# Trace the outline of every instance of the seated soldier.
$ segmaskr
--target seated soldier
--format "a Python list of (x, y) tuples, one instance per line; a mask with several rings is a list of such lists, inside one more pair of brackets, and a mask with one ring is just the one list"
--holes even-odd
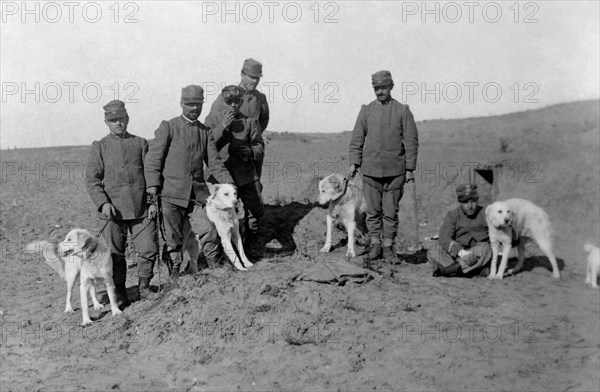
[(434, 267), (433, 276), (457, 276), (476, 273), (485, 274), (482, 270), (490, 261), (492, 256), (492, 250), (490, 244), (484, 208), (478, 205), (478, 193), (476, 184), (461, 184), (456, 189), (457, 195), (460, 206), (448, 212), (439, 233), (439, 242), (430, 248), (427, 255), (428, 260)]

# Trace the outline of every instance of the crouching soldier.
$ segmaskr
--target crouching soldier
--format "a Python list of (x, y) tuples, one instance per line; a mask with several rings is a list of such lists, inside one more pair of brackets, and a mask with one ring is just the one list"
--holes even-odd
[(449, 276), (478, 273), (488, 275), (483, 269), (490, 261), (492, 257), (492, 250), (490, 244), (484, 208), (478, 205), (478, 193), (476, 184), (461, 184), (456, 189), (459, 207), (448, 212), (439, 233), (439, 243), (430, 248), (427, 255), (428, 261), (434, 266), (433, 276)]
[(127, 306), (129, 302), (126, 290), (126, 279), (127, 267), (125, 256), (127, 237), (134, 235), (133, 241), (137, 256), (140, 299), (151, 299), (157, 296), (150, 289), (150, 282), (153, 277), (153, 270), (158, 251), (156, 240), (157, 231), (155, 221), (148, 216), (145, 191), (146, 187), (143, 162), (149, 147), (146, 139), (127, 133), (129, 118), (123, 102), (115, 100), (104, 106), (105, 123), (111, 133), (98, 141), (94, 141), (90, 151), (86, 173), (86, 187), (90, 196), (102, 218), (109, 220), (103, 232), (111, 253), (113, 265), (113, 277), (119, 307)]

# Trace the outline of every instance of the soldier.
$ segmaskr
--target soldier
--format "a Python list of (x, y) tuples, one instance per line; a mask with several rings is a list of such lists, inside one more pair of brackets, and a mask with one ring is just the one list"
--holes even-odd
[(254, 219), (246, 219), (245, 230), (245, 241), (248, 246), (247, 251), (250, 258), (257, 258), (261, 256), (258, 234), (258, 221), (264, 214), (264, 207), (260, 195), (260, 186), (258, 173), (256, 168), (262, 160), (264, 151), (264, 142), (259, 131), (257, 121), (240, 112), (244, 90), (238, 86), (231, 85), (226, 87), (222, 90), (221, 99), (227, 106), (227, 110), (222, 113), (210, 113), (205, 122), (211, 129), (216, 141), (217, 148), (220, 152), (222, 160), (233, 178), (238, 189), (238, 194), (244, 204), (244, 208)]
[(146, 187), (143, 164), (148, 148), (146, 139), (127, 133), (129, 118), (123, 102), (114, 100), (104, 106), (105, 123), (111, 132), (99, 141), (94, 141), (90, 151), (86, 176), (86, 184), (87, 190), (98, 211), (104, 219), (110, 219), (103, 233), (110, 249), (113, 263), (113, 277), (119, 306), (127, 306), (129, 302), (126, 290), (126, 278), (127, 266), (125, 258), (127, 235), (135, 235), (133, 241), (138, 257), (139, 299), (153, 299), (157, 295), (150, 290), (150, 282), (153, 277), (153, 269), (158, 253), (156, 241), (156, 222), (148, 216), (145, 191)]
[[(368, 104), (362, 106), (353, 131), (349, 149), (349, 178), (353, 177), (359, 167), (363, 176), (363, 192), (367, 203), (366, 224), (372, 244), (366, 259), (373, 260), (381, 257), (393, 263), (400, 262), (392, 249), (393, 239), (397, 236), (399, 202), (403, 194), (403, 183), (413, 181), (418, 149), (418, 134), (414, 119), (409, 107), (398, 102), (390, 96), (394, 85), (390, 71), (380, 71), (372, 75), (372, 83), (377, 99)], [(383, 235), (383, 250), (381, 237)]]
[(478, 193), (476, 184), (460, 184), (456, 190), (459, 207), (448, 212), (439, 233), (439, 243), (429, 249), (427, 255), (428, 260), (434, 267), (433, 276), (449, 276), (465, 274), (478, 271), (486, 276), (489, 272), (482, 269), (491, 261), (492, 251), (489, 241), (488, 230), (484, 208), (478, 205)]
[[(167, 245), (168, 261), (171, 266), (170, 275), (174, 281), (179, 277), (182, 260), (182, 248), (184, 236), (184, 228), (190, 226), (189, 216), (194, 210), (194, 200), (205, 202), (209, 194), (204, 175), (204, 162), (207, 166), (209, 176), (208, 181), (212, 183), (225, 182), (233, 182), (222, 163), (218, 153), (213, 135), (210, 129), (198, 121), (204, 101), (204, 90), (199, 86), (191, 85), (183, 88), (180, 104), (183, 114), (168, 121), (163, 121), (155, 132), (155, 138), (151, 145), (145, 160), (145, 174), (148, 194), (155, 196), (161, 191), (161, 202), (165, 233), (165, 241)], [(197, 234), (203, 246), (203, 252), (210, 265), (220, 259), (220, 250), (215, 227), (207, 218), (204, 206), (198, 211), (199, 223)], [(157, 208), (153, 205), (152, 210)]]

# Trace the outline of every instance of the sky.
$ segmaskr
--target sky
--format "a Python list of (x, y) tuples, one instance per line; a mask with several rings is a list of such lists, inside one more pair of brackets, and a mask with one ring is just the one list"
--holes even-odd
[(129, 132), (150, 139), (161, 122), (179, 115), (181, 88), (192, 83), (205, 87), (204, 119), (222, 87), (239, 82), (243, 61), (251, 57), (263, 63), (263, 75), (259, 89), (267, 95), (272, 113), (268, 130), (295, 132), (336, 132), (352, 130), (361, 106), (375, 99), (370, 76), (380, 70), (390, 70), (395, 83), (392, 97), (410, 106), (417, 121), (494, 115), (539, 108), (562, 102), (599, 98), (600, 3), (596, 1), (461, 1), (451, 2), (425, 1), (214, 1), (44, 2), (0, 1), (0, 77), (2, 85), (0, 116), (0, 145), (1, 149), (91, 144), (109, 132), (103, 121), (102, 106), (112, 99), (123, 99), (130, 116)]

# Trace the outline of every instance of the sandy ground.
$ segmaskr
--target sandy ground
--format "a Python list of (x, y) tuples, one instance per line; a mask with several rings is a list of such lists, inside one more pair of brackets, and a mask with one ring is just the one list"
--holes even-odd
[[(344, 232), (334, 233), (335, 250), (326, 256), (317, 252), (324, 242), (325, 209), (314, 205), (317, 177), (346, 170), (349, 133), (303, 135), (267, 132), (267, 168), (264, 173), (266, 212), (263, 237), (269, 253), (247, 273), (235, 273), (226, 267), (203, 271), (195, 276), (183, 275), (178, 286), (165, 292), (157, 302), (135, 301), (121, 316), (111, 317), (108, 306), (101, 311), (89, 309), (95, 324), (82, 329), (78, 294), (73, 295), (74, 314), (64, 314), (65, 283), (39, 258), (21, 252), (27, 242), (43, 239), (58, 242), (72, 227), (100, 230), (81, 177), (89, 146), (2, 151), (0, 301), (2, 330), (0, 387), (2, 391), (147, 390), (346, 390), (597, 391), (600, 387), (600, 293), (585, 286), (585, 257), (581, 245), (588, 240), (597, 245), (600, 235), (599, 190), (600, 173), (598, 100), (497, 117), (419, 123), (421, 146), (416, 186), (408, 185), (401, 203), (398, 249), (408, 262), (398, 266), (375, 264), (371, 272), (374, 279), (361, 285), (350, 283), (342, 286), (300, 281), (294, 278), (324, 260), (344, 257)], [(553, 281), (547, 259), (541, 254), (527, 259), (524, 272), (499, 282), (480, 278), (434, 278), (422, 252), (411, 254), (406, 250), (417, 241), (429, 246), (427, 238), (437, 233), (445, 212), (453, 207), (456, 182), (467, 180), (469, 164), (503, 163), (502, 177), (497, 178), (499, 199), (517, 196), (532, 200), (547, 210), (556, 229), (555, 249), (563, 277)], [(130, 296), (135, 297), (138, 281), (133, 267), (127, 276)], [(166, 269), (160, 265), (152, 285), (166, 282)], [(500, 136), (509, 142), (507, 151), (500, 151)], [(360, 256), (349, 261), (362, 266)]]

